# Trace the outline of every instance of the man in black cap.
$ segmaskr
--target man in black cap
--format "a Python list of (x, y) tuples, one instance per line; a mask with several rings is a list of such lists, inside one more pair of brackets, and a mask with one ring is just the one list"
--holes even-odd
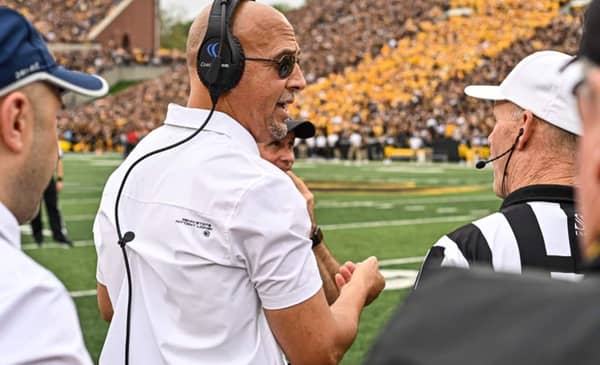
[[(288, 132), (285, 137), (280, 140), (275, 140), (268, 143), (258, 143), (258, 145), (261, 157), (277, 166), (290, 177), (307, 202), (307, 207), (311, 222), (311, 239), (313, 242), (313, 252), (317, 260), (319, 270), (323, 283), (323, 287), (328, 303), (331, 304), (336, 300), (339, 295), (339, 288), (335, 278), (336, 274), (340, 271), (340, 264), (334, 257), (323, 242), (323, 234), (320, 227), (315, 223), (314, 206), (314, 196), (303, 181), (292, 172), (291, 170), (295, 161), (294, 150), (295, 138), (307, 139), (315, 136), (315, 127), (310, 121), (292, 120), (291, 119), (286, 122)], [(345, 263), (343, 270), (348, 277), (354, 267), (353, 263)], [(341, 281), (339, 285), (345, 284)]]
[(268, 143), (258, 143), (258, 145), (261, 157), (273, 163), (282, 170), (286, 172), (290, 171), (295, 161), (294, 150), (295, 138), (305, 139), (314, 137), (315, 133), (315, 127), (310, 121), (294, 120), (291, 119), (286, 122), (288, 132), (285, 137), (279, 140), (275, 140)]
[(61, 93), (67, 90), (98, 98), (108, 92), (108, 84), (98, 77), (68, 70), (57, 65), (37, 30), (20, 14), (6, 7), (0, 7), (0, 165), (3, 169), (0, 178), (0, 363), (9, 364), (92, 364), (84, 344), (74, 304), (64, 287), (54, 275), (36, 263), (21, 251), (20, 232), (19, 225), (28, 221), (36, 215), (42, 194), (55, 168), (57, 156), (57, 114), (62, 106)]

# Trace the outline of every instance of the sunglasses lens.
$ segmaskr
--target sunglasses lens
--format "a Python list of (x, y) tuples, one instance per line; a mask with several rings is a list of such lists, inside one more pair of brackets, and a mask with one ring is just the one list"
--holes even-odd
[(292, 72), (294, 68), (296, 61), (295, 57), (290, 55), (285, 55), (279, 62), (279, 68), (278, 72), (280, 77), (283, 79), (283, 78), (287, 78)]

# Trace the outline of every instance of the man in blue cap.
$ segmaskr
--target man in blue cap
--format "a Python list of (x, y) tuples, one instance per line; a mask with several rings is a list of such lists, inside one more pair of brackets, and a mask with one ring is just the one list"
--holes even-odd
[(0, 176), (0, 315), (0, 352), (3, 364), (92, 364), (84, 345), (75, 307), (63, 285), (49, 272), (33, 261), (21, 251), (20, 232), (19, 225), (28, 221), (37, 214), (42, 194), (55, 168), (58, 153), (57, 148), (56, 116), (62, 106), (61, 93), (67, 90), (94, 97), (103, 96), (108, 90), (108, 84), (99, 77), (71, 71), (57, 65), (37, 30), (20, 14), (5, 7), (0, 7), (0, 164), (3, 172)]

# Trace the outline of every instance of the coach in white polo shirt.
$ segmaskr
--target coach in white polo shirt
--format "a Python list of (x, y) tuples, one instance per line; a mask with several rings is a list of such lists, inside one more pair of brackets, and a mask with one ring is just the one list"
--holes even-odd
[(20, 14), (5, 7), (0, 7), (0, 164), (2, 171), (0, 175), (0, 363), (4, 365), (23, 364), (54, 364), (69, 365), (92, 364), (91, 360), (85, 348), (74, 304), (68, 293), (55, 276), (22, 252), (19, 225), (27, 222), (37, 214), (42, 194), (53, 173), (58, 155), (56, 125), (57, 114), (61, 107), (61, 93), (67, 90), (98, 98), (108, 92), (108, 85), (101, 78), (64, 69), (56, 64), (38, 31)]
[[(304, 200), (288, 177), (278, 168), (260, 157), (257, 143), (283, 137), (287, 131), (284, 122), (289, 118), (285, 105), (293, 102), (295, 93), (305, 87), (305, 80), (295, 60), (287, 71), (282, 57), (297, 56), (299, 50), (292, 27), (281, 13), (263, 4), (243, 1), (236, 10), (232, 30), (241, 43), (247, 60), (241, 82), (220, 98), (214, 115), (204, 130), (188, 143), (145, 160), (133, 170), (123, 192), (119, 209), (120, 225), (123, 230), (135, 232), (135, 239), (126, 245), (132, 279), (131, 333), (129, 355), (131, 364), (233, 364), (282, 365), (284, 353), (292, 364), (337, 364), (356, 336), (360, 311), (383, 290), (384, 282), (374, 257), (358, 264), (348, 283), (343, 286), (338, 300), (330, 307), (326, 301), (310, 241), (310, 221)], [(193, 133), (207, 117), (211, 103), (207, 88), (200, 82), (197, 72), (197, 54), (206, 30), (210, 6), (204, 9), (191, 26), (188, 41), (188, 64), (191, 89), (187, 107), (170, 104), (164, 125), (146, 136), (107, 182), (94, 228), (94, 237), (98, 254), (98, 299), (103, 316), (111, 321), (99, 364), (115, 365), (124, 362), (128, 290), (123, 258), (117, 239), (115, 223), (115, 198), (126, 170), (140, 156), (183, 139)], [(250, 57), (264, 61), (247, 61)]]
[(577, 214), (574, 206), (575, 156), (577, 138), (581, 133), (581, 127), (571, 89), (572, 74), (558, 72), (573, 57), (556, 51), (542, 51), (530, 55), (517, 64), (500, 86), (470, 86), (465, 89), (466, 95), (495, 102), (493, 110), (496, 123), (489, 139), (492, 155), (497, 157), (493, 162), (493, 189), (498, 196), (504, 199), (499, 211), (457, 229), (438, 240), (428, 253), (419, 278), (426, 276), (428, 271), (439, 266), (454, 266), (468, 268), (475, 264), (488, 267), (496, 271), (519, 273), (531, 268), (545, 273), (549, 277), (575, 280), (581, 277), (582, 261), (577, 239), (583, 232), (583, 218)]

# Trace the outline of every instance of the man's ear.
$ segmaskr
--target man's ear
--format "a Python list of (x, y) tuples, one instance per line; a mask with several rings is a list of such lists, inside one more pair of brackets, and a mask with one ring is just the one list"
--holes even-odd
[(521, 128), (523, 132), (520, 137), (516, 147), (517, 150), (524, 150), (528, 142), (533, 135), (537, 126), (537, 120), (533, 114), (530, 110), (525, 110), (519, 120), (518, 124), (520, 127), (519, 133), (521, 133)]
[(0, 140), (7, 149), (15, 153), (20, 153), (24, 148), (26, 144), (26, 128), (27, 119), (31, 110), (29, 100), (23, 92), (14, 92), (9, 94), (0, 100)]

